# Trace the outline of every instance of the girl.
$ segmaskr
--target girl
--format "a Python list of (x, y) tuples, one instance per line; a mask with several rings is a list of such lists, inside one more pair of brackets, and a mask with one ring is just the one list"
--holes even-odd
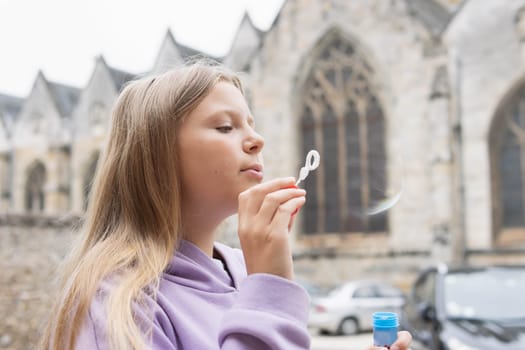
[[(243, 96), (240, 78), (223, 68), (202, 63), (196, 63), (161, 75), (132, 82), (123, 90), (114, 107), (109, 138), (95, 178), (92, 195), (79, 241), (64, 266), (59, 297), (42, 339), (41, 349), (287, 349), (308, 349), (310, 341), (306, 325), (309, 305), (308, 295), (293, 279), (292, 257), (288, 236), (295, 212), (305, 203), (305, 191), (294, 187), (294, 178), (281, 178), (263, 183), (262, 138), (254, 129), (254, 120)], [(214, 242), (215, 231), (223, 220), (235, 213), (239, 214), (238, 233), (242, 251)], [(408, 342), (403, 338), (399, 343), (404, 350)]]

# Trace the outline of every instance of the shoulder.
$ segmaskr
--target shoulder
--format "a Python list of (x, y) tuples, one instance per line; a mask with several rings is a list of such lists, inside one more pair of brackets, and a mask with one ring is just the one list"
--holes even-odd
[[(76, 343), (78, 348), (106, 349), (109, 345), (108, 332), (108, 307), (111, 300), (111, 294), (119, 284), (119, 280), (115, 275), (102, 281), (91, 301)], [(153, 335), (153, 342), (164, 342), (168, 337), (171, 328), (169, 319), (164, 311), (159, 305), (156, 298), (157, 290), (153, 294), (151, 289), (141, 292), (140, 298), (131, 302), (131, 311), (133, 315), (133, 319), (141, 331), (145, 335)]]

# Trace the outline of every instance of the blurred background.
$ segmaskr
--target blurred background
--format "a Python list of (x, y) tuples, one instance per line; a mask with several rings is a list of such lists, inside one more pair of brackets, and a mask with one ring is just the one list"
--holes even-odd
[[(136, 77), (166, 70), (194, 56), (209, 57), (242, 73), (247, 95), (259, 131), (265, 138), (265, 177), (297, 176), (309, 150), (317, 149), (322, 163), (302, 184), (308, 192), (307, 204), (301, 210), (292, 235), (297, 280), (312, 294), (312, 334), (352, 334), (369, 331), (371, 311), (389, 309), (400, 313), (402, 328), (410, 330), (417, 341), (413, 349), (524, 349), (525, 312), (515, 312), (515, 304), (525, 305), (516, 295), (525, 295), (525, 18), (525, 0), (363, 0), (185, 1), (101, 2), (0, 0), (0, 271), (0, 349), (31, 349), (36, 343), (52, 297), (55, 269), (69, 247), (88, 202), (91, 183), (106, 140), (111, 107), (123, 85)], [(219, 240), (237, 246), (236, 216), (224, 223)], [(365, 349), (343, 336), (342, 349)], [(339, 349), (314, 339), (317, 349)], [(486, 304), (501, 306), (492, 311), (479, 309)], [(486, 299), (468, 298), (479, 291)], [(468, 334), (484, 341), (476, 345)]]

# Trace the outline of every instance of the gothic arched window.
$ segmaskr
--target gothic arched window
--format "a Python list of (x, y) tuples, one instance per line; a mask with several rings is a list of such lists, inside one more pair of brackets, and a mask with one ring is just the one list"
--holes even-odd
[(302, 152), (305, 157), (310, 149), (317, 149), (321, 155), (321, 164), (318, 170), (312, 173), (304, 184), (309, 198), (303, 210), (304, 230), (306, 234), (326, 233), (379, 232), (386, 232), (386, 219), (384, 215), (372, 216), (364, 215), (374, 202), (384, 197), (386, 188), (385, 179), (385, 131), (383, 111), (374, 87), (374, 72), (361, 54), (355, 50), (353, 45), (337, 32), (331, 32), (322, 40), (304, 84), (300, 114), (302, 138)]
[(522, 88), (510, 98), (510, 103), (506, 103), (504, 108), (498, 113), (492, 127), (491, 134), (491, 149), (493, 189), (493, 204), (495, 237), (498, 242), (512, 244), (518, 242), (525, 243), (525, 88)]
[(26, 180), (25, 191), (25, 207), (26, 211), (35, 213), (36, 212), (41, 212), (44, 210), (45, 202), (45, 195), (44, 188), (46, 180), (46, 170), (44, 165), (39, 161), (38, 161), (28, 168), (28, 175)]
[(63, 146), (57, 150), (56, 156), (57, 160), (57, 181), (59, 186), (59, 190), (65, 194), (69, 193), (70, 179), (71, 174), (70, 167), (70, 146)]
[(10, 187), (11, 180), (10, 167), (12, 166), (11, 155), (10, 153), (0, 153), (0, 201), (5, 198), (6, 199), (10, 198)]

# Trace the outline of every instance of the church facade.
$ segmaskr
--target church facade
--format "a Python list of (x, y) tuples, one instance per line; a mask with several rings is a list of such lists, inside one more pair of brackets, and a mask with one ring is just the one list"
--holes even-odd
[[(391, 0), (286, 0), (269, 31), (260, 32), (245, 15), (227, 56), (217, 59), (242, 74), (258, 130), (265, 138), (265, 177), (296, 176), (309, 150), (316, 149), (321, 155), (321, 166), (306, 179), (307, 203), (301, 211), (292, 236), (298, 271), (326, 283), (366, 274), (388, 275), (395, 257), (398, 270), (412, 272), (432, 262), (525, 262), (525, 0)], [(80, 88), (49, 81), (41, 72), (37, 75), (30, 94), (24, 99), (0, 94), (0, 212), (4, 215), (35, 215), (55, 217), (84, 214), (98, 158), (103, 151), (111, 108), (122, 86), (137, 76), (111, 67), (99, 56), (87, 86)], [(200, 53), (178, 43), (169, 30), (149, 73), (160, 72)], [(223, 239), (235, 243), (235, 217), (224, 228)]]

